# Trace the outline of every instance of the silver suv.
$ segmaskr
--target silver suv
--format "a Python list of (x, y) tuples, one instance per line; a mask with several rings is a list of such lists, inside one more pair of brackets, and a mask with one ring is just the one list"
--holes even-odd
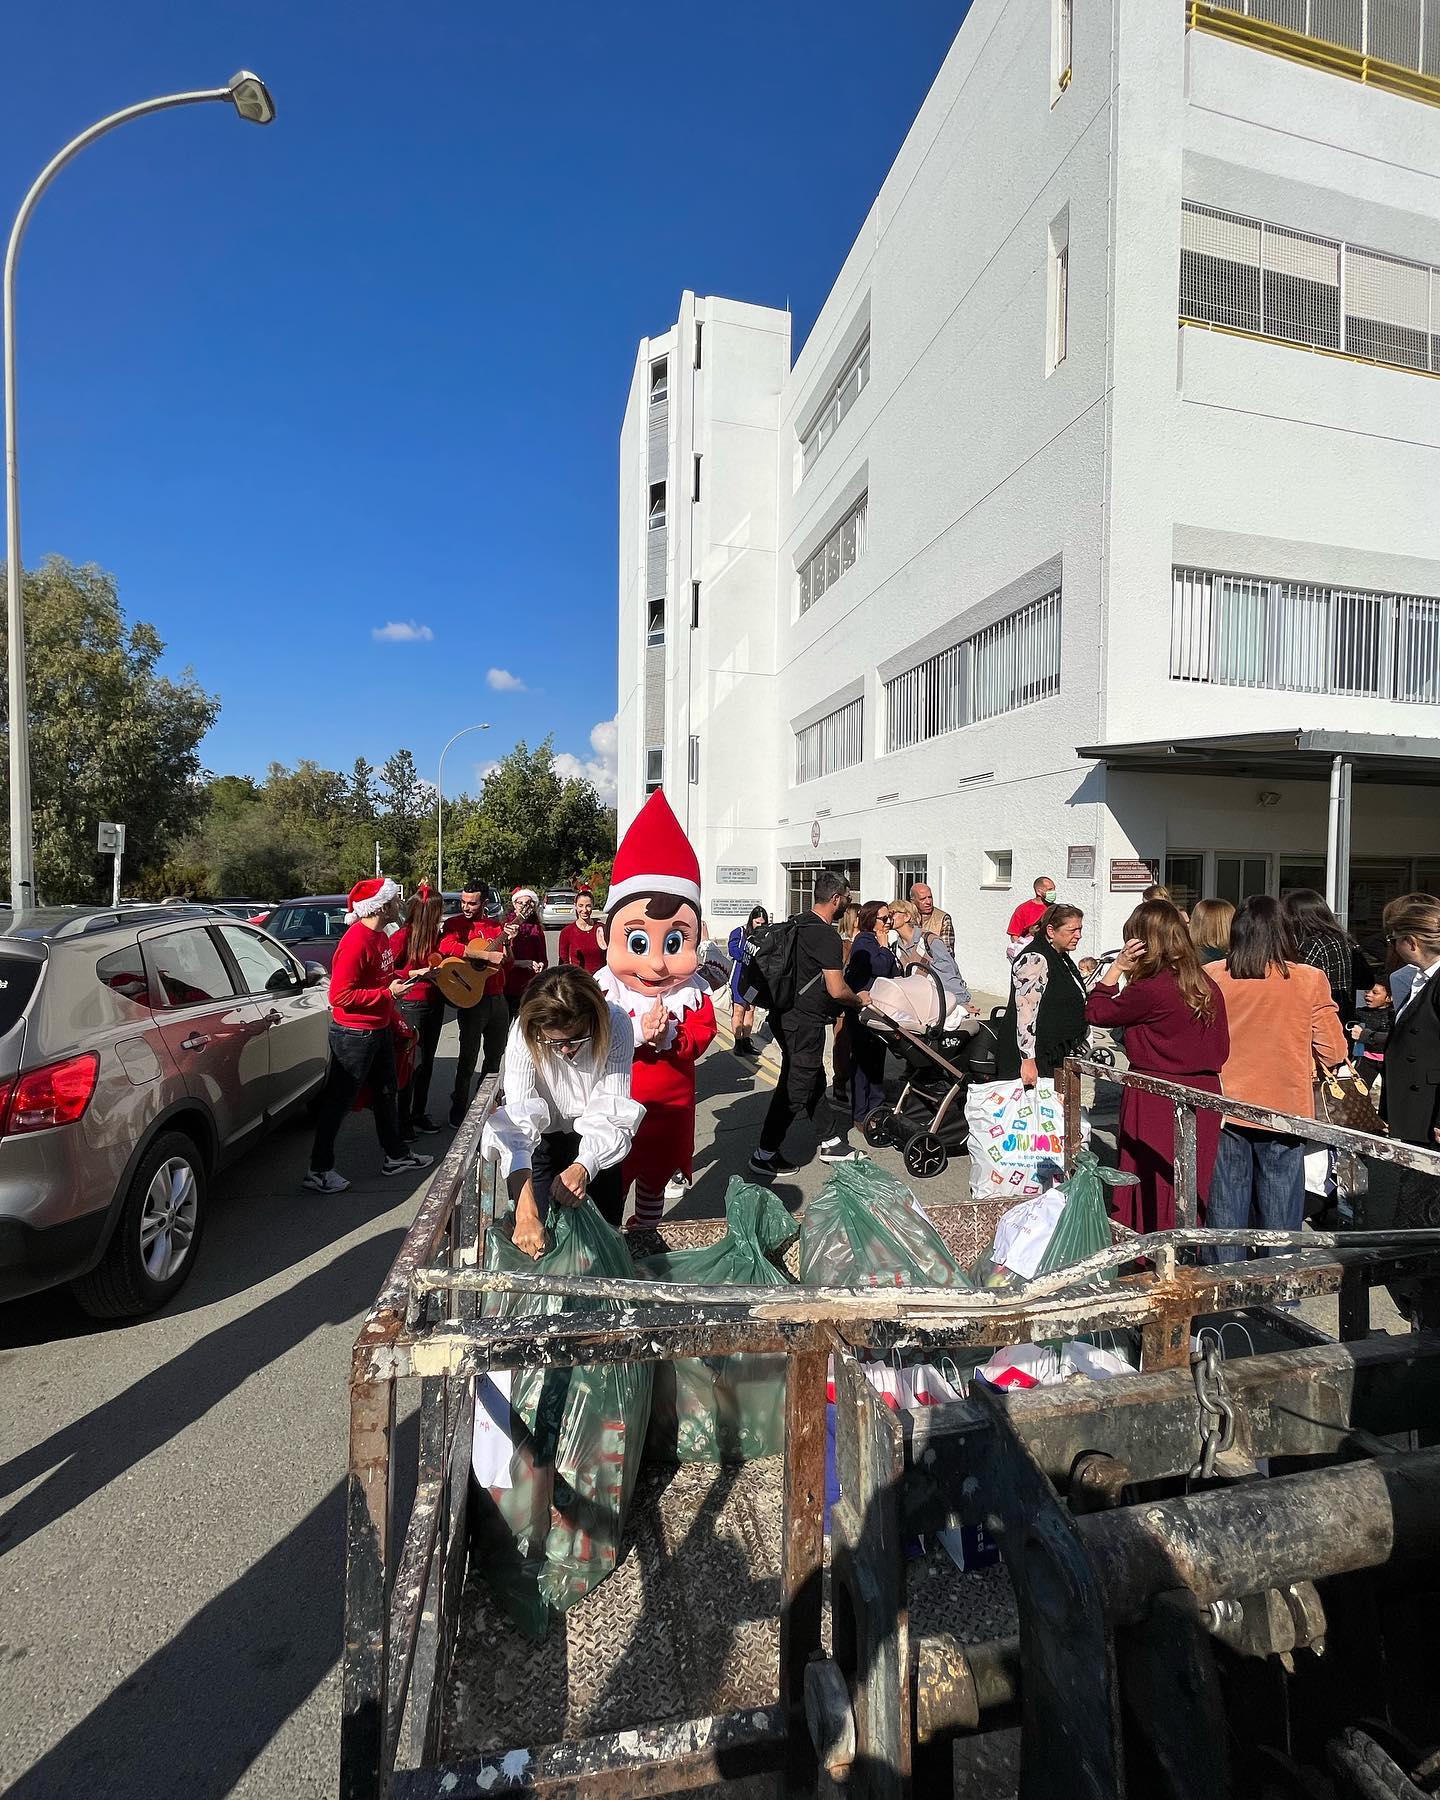
[(160, 1305), (178, 1289), (193, 1267), (204, 1221), (206, 1186), (211, 1173), (259, 1140), (278, 1119), (305, 1106), (324, 1082), (327, 1067), (328, 987), (324, 969), (300, 963), (266, 933), (205, 907), (70, 909), (0, 912), (0, 1300), (68, 1281), (84, 1309), (101, 1318), (138, 1314)]

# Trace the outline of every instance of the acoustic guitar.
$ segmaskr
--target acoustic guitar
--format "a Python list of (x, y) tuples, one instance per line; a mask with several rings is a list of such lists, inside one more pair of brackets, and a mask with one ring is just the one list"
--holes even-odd
[(476, 938), (467, 943), (463, 956), (442, 955), (438, 952), (432, 953), (428, 960), (431, 973), (429, 977), (447, 1002), (462, 1010), (475, 1006), (491, 989), (492, 983), (503, 979), (503, 966), (479, 960), (483, 953), (503, 947), (503, 940)]

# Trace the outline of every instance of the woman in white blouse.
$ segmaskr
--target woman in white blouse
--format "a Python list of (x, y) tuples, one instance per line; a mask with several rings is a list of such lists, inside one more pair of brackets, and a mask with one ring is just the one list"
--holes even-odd
[(589, 1195), (608, 1222), (619, 1228), (625, 1202), (619, 1172), (646, 1109), (629, 1094), (634, 1045), (631, 1021), (623, 1009), (607, 1003), (592, 977), (575, 967), (559, 965), (538, 975), (527, 989), (508, 1037), (504, 1067), (504, 1105), (494, 1112), (483, 1130), (482, 1155), (499, 1163), (515, 1208), (514, 1244), (535, 1258), (545, 1249), (545, 1221), (551, 1196), (561, 1205), (578, 1206)]

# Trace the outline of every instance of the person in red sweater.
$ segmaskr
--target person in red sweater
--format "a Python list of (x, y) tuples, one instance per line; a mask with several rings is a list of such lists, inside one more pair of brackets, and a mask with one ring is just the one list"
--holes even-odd
[(500, 925), (484, 918), (486, 891), (482, 884), (469, 883), (461, 892), (460, 912), (446, 921), (437, 949), (442, 956), (459, 957), (496, 970), (482, 998), (469, 1008), (456, 1008), (459, 1042), (449, 1118), (455, 1128), (462, 1124), (472, 1097), (471, 1083), (483, 1049), (481, 1079), (498, 1071), (503, 1057), (510, 1020), (504, 993), (504, 969), (509, 956)]
[(510, 1021), (515, 1018), (523, 995), (536, 974), (548, 966), (548, 953), (544, 931), (539, 922), (539, 899), (534, 890), (518, 886), (512, 893), (512, 907), (503, 924), (505, 943), (510, 959), (506, 972), (504, 992)]
[(1007, 929), (1007, 956), (1012, 960), (1030, 939), (1044, 914), (1055, 901), (1056, 891), (1054, 881), (1049, 876), (1040, 876), (1033, 882), (1033, 898), (1017, 906), (1012, 914)]
[(654, 792), (637, 815), (617, 850), (602, 931), (607, 963), (595, 980), (608, 1000), (629, 1014), (636, 1039), (630, 1093), (646, 1110), (622, 1170), (622, 1194), (636, 1184), (635, 1225), (643, 1228), (660, 1222), (669, 1181), (678, 1173), (691, 1180), (695, 1129), (695, 1064), (716, 1036), (717, 1025), (708, 987), (698, 973), (701, 935), (700, 874), (697, 857), (661, 790)]
[(395, 977), (393, 953), (386, 928), (399, 918), (400, 889), (394, 881), (376, 876), (358, 883), (349, 893), (348, 929), (337, 947), (331, 970), (329, 993), (332, 1017), (329, 1035), (330, 1061), (326, 1084), (318, 1101), (315, 1135), (304, 1188), (329, 1195), (347, 1190), (351, 1183), (333, 1167), (338, 1129), (363, 1086), (368, 1086), (383, 1156), (382, 1172), (387, 1175), (408, 1174), (430, 1166), (432, 1157), (409, 1149), (400, 1134), (397, 1115), (397, 1078), (392, 1032), (396, 998), (409, 991), (410, 977)]
[(559, 940), (558, 959), (560, 963), (577, 967), (594, 976), (605, 964), (606, 954), (600, 939), (600, 927), (594, 919), (594, 903), (592, 894), (586, 889), (577, 892), (575, 906), (576, 920), (563, 928)]

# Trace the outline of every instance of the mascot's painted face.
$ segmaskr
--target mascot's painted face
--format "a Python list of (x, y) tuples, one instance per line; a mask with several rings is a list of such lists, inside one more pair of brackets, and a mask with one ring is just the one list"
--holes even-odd
[(693, 906), (684, 900), (669, 919), (651, 917), (647, 911), (653, 897), (640, 895), (620, 904), (602, 928), (607, 965), (622, 985), (659, 999), (693, 982), (698, 964), (699, 921)]

